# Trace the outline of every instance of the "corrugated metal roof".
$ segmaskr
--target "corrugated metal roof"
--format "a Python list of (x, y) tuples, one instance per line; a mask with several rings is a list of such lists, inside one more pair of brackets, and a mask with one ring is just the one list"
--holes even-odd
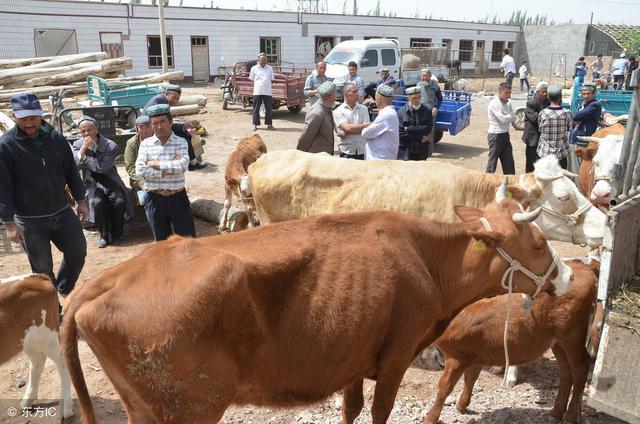
[(629, 32), (634, 33), (640, 35), (640, 25), (624, 25), (602, 24), (594, 24), (594, 27), (598, 29), (611, 37), (616, 43), (622, 47), (628, 44), (629, 40)]

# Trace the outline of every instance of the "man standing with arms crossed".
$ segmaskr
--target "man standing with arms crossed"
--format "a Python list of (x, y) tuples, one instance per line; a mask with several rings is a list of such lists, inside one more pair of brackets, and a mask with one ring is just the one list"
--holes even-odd
[(364, 156), (366, 140), (361, 134), (363, 129), (369, 125), (370, 121), (369, 115), (367, 107), (358, 102), (359, 94), (359, 90), (355, 83), (347, 83), (344, 87), (344, 103), (333, 111), (333, 116), (335, 124), (340, 139), (338, 146), (340, 157), (353, 159), (364, 160)]
[[(6, 229), (7, 237), (15, 243), (21, 243), (28, 257), (32, 272), (48, 275), (62, 296), (68, 295), (74, 287), (84, 264), (86, 253), (86, 241), (80, 221), (69, 205), (65, 192), (65, 184), (69, 187), (78, 205), (77, 212), (80, 218), (86, 219), (88, 211), (85, 202), (85, 190), (69, 144), (65, 138), (41, 118), (43, 113), (38, 99), (33, 93), (18, 93), (11, 98), (11, 105), (16, 123), (15, 127), (4, 134), (0, 139), (0, 217)], [(51, 252), (51, 241), (64, 255), (56, 277), (53, 272), (53, 264)]]
[(260, 124), (260, 107), (263, 103), (265, 107), (265, 123), (268, 129), (273, 130), (272, 119), (272, 82), (274, 78), (273, 68), (268, 64), (267, 55), (261, 52), (258, 56), (258, 63), (251, 68), (249, 78), (254, 83), (253, 92), (253, 129), (255, 132)]

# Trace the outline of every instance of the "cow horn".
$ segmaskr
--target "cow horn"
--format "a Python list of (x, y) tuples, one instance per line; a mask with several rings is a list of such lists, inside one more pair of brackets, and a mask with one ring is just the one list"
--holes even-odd
[(580, 177), (576, 174), (566, 170), (563, 170), (562, 173), (565, 176), (573, 178), (578, 178)]
[(516, 224), (523, 223), (529, 223), (534, 221), (538, 218), (542, 211), (542, 207), (539, 207), (534, 210), (529, 212), (517, 212), (513, 214), (512, 219)]
[(593, 142), (599, 143), (602, 139), (598, 137), (590, 136), (576, 136), (577, 139), (582, 141)]
[(503, 200), (508, 197), (507, 185), (508, 183), (508, 177), (505, 176), (503, 181), (496, 191), (496, 193), (495, 197), (496, 203), (500, 203)]
[(559, 175), (551, 176), (535, 175), (536, 179), (543, 181), (551, 181), (556, 180), (564, 176), (565, 175), (561, 174)]

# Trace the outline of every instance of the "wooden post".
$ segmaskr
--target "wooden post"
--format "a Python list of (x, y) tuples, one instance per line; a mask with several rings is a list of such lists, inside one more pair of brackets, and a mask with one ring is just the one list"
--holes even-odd
[(159, 0), (158, 3), (159, 20), (160, 32), (160, 39), (161, 47), (162, 63), (163, 73), (168, 73), (168, 63), (167, 50), (165, 30), (164, 13), (164, 0)]

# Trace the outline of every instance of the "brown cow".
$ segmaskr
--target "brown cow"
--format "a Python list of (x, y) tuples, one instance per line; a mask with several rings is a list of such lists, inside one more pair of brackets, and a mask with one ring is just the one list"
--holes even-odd
[(60, 410), (64, 418), (72, 417), (73, 413), (69, 377), (61, 353), (59, 341), (59, 308), (57, 292), (49, 277), (35, 274), (12, 277), (0, 280), (0, 365), (23, 351), (30, 361), (29, 379), (26, 391), (20, 404), (22, 408), (30, 407), (38, 397), (40, 379), (47, 357), (56, 364), (61, 382)]
[(258, 221), (256, 217), (255, 207), (251, 199), (251, 191), (248, 181), (247, 170), (250, 164), (254, 163), (261, 155), (267, 152), (266, 145), (258, 134), (254, 134), (241, 140), (228, 157), (225, 169), (225, 196), (223, 216), (219, 225), (219, 231), (222, 232), (228, 230), (228, 214), (231, 207), (234, 195), (242, 202), (249, 220), (249, 227), (253, 227), (257, 225)]
[[(559, 366), (560, 383), (554, 407), (549, 414), (560, 420), (567, 411), (567, 422), (580, 422), (581, 400), (590, 364), (590, 356), (596, 353), (599, 336), (592, 340), (591, 353), (584, 346), (588, 335), (590, 319), (596, 299), (597, 277), (592, 268), (579, 261), (569, 261), (575, 277), (571, 289), (561, 296), (539, 295), (530, 312), (524, 309), (525, 300), (522, 295), (514, 295), (509, 330), (508, 340), (510, 364), (517, 365), (535, 361), (551, 346)], [(438, 392), (434, 404), (425, 419), (425, 424), (433, 424), (437, 422), (444, 403), (460, 377), (464, 374), (464, 388), (456, 407), (463, 414), (470, 403), (473, 387), (483, 366), (503, 365), (505, 361), (503, 338), (504, 325), (506, 320), (508, 296), (502, 295), (489, 299), (483, 299), (463, 309), (452, 321), (435, 343), (445, 355), (445, 370), (438, 383)], [(568, 410), (567, 405), (572, 385), (574, 390)]]
[[(545, 291), (565, 292), (570, 284), (571, 272), (547, 245), (538, 228), (529, 224), (541, 210), (523, 214), (519, 202), (505, 198), (491, 211), (458, 206), (457, 213), (465, 223), (445, 224), (395, 212), (367, 212), (317, 216), (307, 219), (278, 223), (242, 232), (196, 239), (175, 237), (148, 247), (138, 256), (112, 268), (78, 288), (67, 306), (62, 334), (63, 350), (82, 410), (84, 424), (96, 421), (78, 357), (77, 333), (88, 342), (120, 396), (132, 422), (163, 422), (184, 423), (217, 422), (232, 403), (287, 407), (320, 401), (344, 387), (346, 402), (356, 406), (344, 412), (346, 422), (351, 423), (359, 413), (363, 393), (353, 389), (365, 378), (377, 379), (372, 411), (373, 423), (386, 423), (403, 376), (415, 356), (436, 338), (456, 312), (476, 299), (504, 292), (499, 282), (510, 264), (498, 253), (503, 250), (537, 275), (552, 275), (539, 283)], [(517, 291), (532, 293), (538, 285), (518, 271), (514, 276)]]
[[(592, 193), (595, 183), (593, 158), (598, 150), (598, 143), (594, 142), (589, 142), (588, 146), (584, 147), (578, 147), (575, 149), (575, 153), (581, 160), (579, 171), (579, 182), (578, 186), (581, 193), (597, 206), (602, 204), (593, 198)], [(601, 128), (593, 134), (593, 137), (603, 138), (609, 135), (624, 135), (625, 131), (625, 126), (619, 123), (617, 123), (609, 127)], [(608, 202), (603, 205), (608, 207)]]

